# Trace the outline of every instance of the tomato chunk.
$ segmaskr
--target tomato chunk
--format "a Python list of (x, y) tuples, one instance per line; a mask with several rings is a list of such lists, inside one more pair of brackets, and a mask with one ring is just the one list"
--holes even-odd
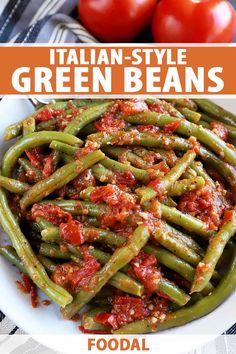
[(131, 262), (132, 270), (135, 275), (142, 283), (149, 294), (153, 293), (153, 292), (157, 291), (158, 285), (159, 280), (160, 282), (161, 277), (161, 273), (160, 271), (157, 267), (157, 261), (155, 256), (153, 255), (149, 255), (142, 251), (141, 251), (138, 256), (134, 258)]
[(56, 110), (46, 107), (45, 109), (40, 111), (35, 117), (35, 120), (38, 121), (46, 121), (50, 120), (55, 117), (62, 115), (64, 113), (64, 109), (60, 109)]
[(35, 148), (27, 149), (26, 148), (25, 152), (28, 158), (29, 159), (32, 166), (40, 169), (43, 167), (44, 154), (43, 156), (42, 152), (42, 148), (38, 147)]
[(198, 218), (207, 223), (211, 230), (217, 230), (221, 223), (221, 218), (223, 215), (224, 210), (229, 209), (230, 201), (226, 198), (224, 189), (218, 182), (218, 188), (214, 191), (208, 183), (202, 188), (198, 190), (186, 193), (179, 199), (178, 209), (184, 212), (186, 212)]
[(148, 106), (147, 105), (143, 100), (139, 99), (132, 99), (130, 100), (120, 101), (119, 104), (120, 111), (123, 113), (121, 114), (125, 116), (128, 115), (132, 115), (148, 110)]
[(71, 182), (72, 186), (75, 188), (77, 193), (81, 192), (84, 189), (91, 186), (96, 186), (96, 181), (90, 169), (88, 170), (87, 170), (82, 173)]
[(48, 157), (44, 158), (43, 162), (44, 164), (42, 174), (43, 172), (43, 177), (46, 178), (50, 176), (55, 170), (54, 165), (53, 167), (53, 162), (54, 152), (52, 152)]
[(42, 217), (46, 219), (48, 221), (56, 225), (60, 225), (61, 223), (65, 223), (72, 219), (72, 217), (70, 213), (64, 211), (64, 210), (57, 206), (51, 203), (47, 203), (49, 204), (34, 204), (31, 210), (31, 215), (33, 220), (36, 220), (37, 217)]
[(61, 223), (59, 226), (59, 232), (60, 236), (62, 239), (70, 244), (75, 245), (80, 245), (84, 243), (84, 237), (81, 229), (81, 225), (78, 221), (74, 220), (70, 220), (66, 223)]
[(167, 133), (173, 133), (178, 127), (180, 123), (180, 120), (176, 120), (176, 121), (171, 122), (165, 125), (164, 130)]
[(116, 295), (113, 299), (113, 303), (112, 312), (107, 314), (107, 313), (98, 314), (95, 318), (95, 321), (108, 325), (111, 325), (113, 329), (117, 329), (124, 325), (135, 321), (140, 320), (148, 316), (149, 312), (144, 302), (139, 298), (124, 296), (120, 296)]
[(94, 127), (99, 131), (106, 132), (111, 132), (118, 131), (124, 129), (126, 124), (124, 120), (118, 112), (119, 104), (115, 103), (99, 120), (94, 123)]
[(228, 130), (222, 122), (214, 121), (215, 122), (211, 122), (210, 125), (211, 128), (214, 133), (219, 136), (222, 140), (227, 141), (228, 139)]
[(89, 284), (91, 279), (96, 272), (100, 269), (100, 265), (94, 257), (90, 256), (89, 258), (84, 261), (81, 265), (73, 262), (69, 262), (58, 266), (56, 270), (52, 274), (52, 279), (56, 284), (61, 286), (67, 290), (71, 292), (79, 291), (77, 289), (84, 289), (84, 290), (88, 289)]

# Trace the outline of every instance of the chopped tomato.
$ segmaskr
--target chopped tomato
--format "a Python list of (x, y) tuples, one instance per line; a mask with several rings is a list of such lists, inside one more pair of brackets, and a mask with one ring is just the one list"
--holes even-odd
[(143, 284), (148, 293), (150, 294), (156, 291), (157, 291), (158, 285), (159, 282), (161, 278), (161, 274), (159, 269), (157, 267), (157, 261), (155, 256), (153, 255), (149, 255), (141, 251), (138, 256), (135, 257), (131, 262), (132, 270), (135, 275)]
[(171, 122), (165, 125), (164, 130), (167, 133), (173, 133), (178, 127), (180, 123), (180, 120), (176, 120), (176, 121)]
[(211, 128), (214, 133), (219, 136), (222, 140), (227, 141), (228, 139), (228, 130), (222, 122), (214, 121), (215, 122), (211, 122), (210, 125)]
[(149, 312), (144, 302), (139, 298), (124, 296), (120, 296), (116, 295), (113, 299), (113, 305), (111, 313), (105, 313), (99, 314), (95, 317), (95, 321), (107, 325), (111, 325), (113, 329), (117, 329), (124, 325), (135, 321), (140, 320), (148, 316)]
[(115, 178), (115, 182), (118, 186), (120, 188), (121, 186), (125, 186), (129, 188), (130, 188), (136, 185), (137, 184), (137, 180), (136, 179), (132, 173), (133, 172), (127, 171), (129, 170), (124, 171), (120, 171), (116, 170), (115, 172), (114, 170)]
[(124, 129), (126, 124), (125, 123), (124, 119), (118, 114), (118, 111), (119, 105), (117, 101), (99, 120), (94, 123), (95, 128), (99, 131), (105, 132), (109, 132), (118, 131)]
[(228, 202), (225, 196), (225, 191), (220, 184), (216, 190), (212, 189), (208, 183), (204, 187), (198, 190), (186, 193), (180, 198), (178, 206), (179, 210), (186, 212), (198, 218), (207, 223), (211, 230), (217, 230), (221, 223), (221, 218), (225, 209), (228, 209), (229, 205), (229, 200)]
[(130, 194), (124, 192), (114, 185), (109, 184), (102, 187), (97, 187), (94, 192), (91, 193), (90, 197), (93, 203), (106, 202), (108, 205), (108, 210), (100, 217), (101, 227), (111, 227), (115, 226), (117, 222), (124, 222), (127, 218), (132, 210), (134, 210), (136, 206), (136, 201), (134, 197)]
[(80, 265), (76, 263), (72, 262), (67, 263), (57, 266), (56, 270), (52, 274), (52, 279), (57, 285), (61, 286), (67, 290), (74, 292), (80, 289), (87, 289), (91, 279), (96, 272), (100, 269), (100, 265), (94, 257), (91, 256)]
[(76, 246), (83, 244), (85, 240), (81, 229), (81, 224), (76, 220), (70, 220), (66, 223), (61, 223), (59, 226), (59, 232), (61, 239), (62, 239), (70, 244), (74, 245), (78, 245)]
[(47, 121), (52, 119), (53, 118), (60, 116), (64, 113), (64, 109), (60, 109), (56, 110), (46, 107), (45, 109), (40, 111), (35, 117), (35, 120), (38, 121)]
[(70, 122), (77, 116), (85, 110), (82, 108), (75, 109), (73, 106), (72, 109), (73, 109), (71, 113), (64, 112), (64, 113), (57, 117), (57, 124), (58, 130), (63, 131)]
[(55, 170), (53, 164), (54, 152), (52, 152), (48, 157), (44, 158), (43, 162), (44, 164), (42, 174), (43, 172), (43, 177), (46, 178), (50, 176), (54, 171)]
[(162, 197), (163, 195), (163, 187), (161, 179), (157, 178), (148, 183), (148, 187), (153, 188), (157, 193), (159, 197)]
[(225, 210), (224, 215), (223, 213), (223, 217), (222, 224), (223, 224), (229, 221), (233, 220), (233, 219), (235, 216), (235, 210)]
[(30, 292), (31, 298), (31, 303), (33, 308), (37, 308), (38, 304), (37, 294), (35, 286), (32, 285), (31, 288)]
[(97, 144), (89, 141), (90, 142), (87, 142), (85, 147), (78, 149), (78, 151), (76, 153), (76, 158), (79, 159), (84, 156), (85, 156), (89, 153), (95, 151), (97, 148)]
[(162, 114), (168, 114), (168, 113), (164, 108), (164, 107), (157, 102), (155, 103), (149, 104), (149, 110)]
[(114, 185), (108, 184), (108, 185), (100, 187), (98, 187), (91, 193), (90, 198), (92, 202), (97, 203), (101, 202), (105, 202), (110, 206), (114, 206), (118, 205), (122, 206), (122, 203), (125, 203), (124, 207), (128, 210), (132, 209), (135, 204), (135, 200), (133, 196), (131, 194), (125, 193), (118, 188), (118, 187)]
[(149, 110), (147, 105), (143, 100), (137, 99), (131, 99), (133, 100), (129, 100), (119, 101), (119, 106), (120, 110), (124, 116), (137, 114), (138, 113)]
[(76, 190), (76, 193), (78, 193), (90, 186), (96, 186), (96, 181), (90, 169), (88, 169), (82, 173), (71, 182), (71, 183)]
[(41, 169), (43, 165), (44, 155), (42, 153), (42, 148), (38, 147), (35, 148), (27, 149), (26, 148), (25, 152), (27, 156), (30, 161), (30, 162), (33, 167), (39, 168)]
[(17, 281), (17, 285), (20, 291), (24, 292), (22, 293), (30, 294), (31, 298), (31, 304), (33, 308), (36, 308), (38, 305), (37, 294), (36, 289), (34, 285), (28, 276), (24, 274), (22, 274), (22, 281)]
[(160, 130), (159, 127), (158, 127), (154, 125), (140, 125), (136, 126), (136, 129), (140, 132), (155, 133), (159, 131)]
[(42, 217), (49, 221), (50, 222), (56, 225), (60, 225), (61, 223), (65, 223), (72, 219), (72, 217), (70, 213), (64, 211), (64, 210), (57, 206), (51, 203), (47, 203), (49, 204), (34, 204), (31, 210), (31, 214), (34, 221), (38, 217)]

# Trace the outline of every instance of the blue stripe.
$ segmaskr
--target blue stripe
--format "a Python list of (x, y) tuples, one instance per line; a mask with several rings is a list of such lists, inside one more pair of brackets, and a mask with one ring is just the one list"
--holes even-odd
[[(0, 36), (0, 42), (7, 42), (14, 28), (14, 26), (18, 21), (21, 18), (22, 14), (29, 3), (29, 0), (21, 0), (21, 2), (19, 6), (18, 6), (16, 10), (13, 14), (7, 25)], [(1, 25), (0, 27), (2, 27)]]

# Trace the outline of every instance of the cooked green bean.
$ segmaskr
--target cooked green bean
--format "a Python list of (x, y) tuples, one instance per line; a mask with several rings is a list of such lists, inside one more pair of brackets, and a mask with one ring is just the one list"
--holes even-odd
[(36, 125), (35, 124), (35, 119), (32, 117), (30, 117), (26, 119), (23, 122), (23, 135), (27, 135), (31, 133), (35, 132)]
[(210, 240), (206, 253), (203, 259), (199, 263), (196, 270), (196, 274), (192, 285), (191, 292), (200, 292), (205, 286), (211, 278), (215, 268), (222, 254), (227, 243), (230, 239), (236, 232), (236, 206), (232, 212), (233, 215), (231, 219), (225, 223), (217, 233), (217, 234), (213, 236)]
[(161, 115), (154, 112), (149, 112), (149, 118), (145, 113), (144, 117), (142, 114), (130, 116), (125, 117), (125, 120), (130, 123), (137, 124), (156, 124), (160, 127), (164, 127), (170, 123), (177, 122), (178, 125), (175, 131), (181, 134), (189, 137), (194, 136), (202, 143), (211, 149), (217, 154), (221, 157), (223, 157), (226, 162), (236, 165), (236, 151), (234, 148), (230, 147), (221, 139), (215, 134), (207, 129), (190, 122), (186, 120), (173, 117), (166, 115)]
[(129, 171), (139, 180), (144, 181), (148, 176), (148, 172), (142, 169), (139, 169), (130, 165), (121, 163), (117, 161), (113, 160), (109, 158), (106, 158), (100, 161), (100, 162), (104, 167), (120, 171)]
[(15, 179), (13, 179), (6, 177), (0, 176), (0, 186), (13, 193), (20, 194), (24, 194), (30, 187), (30, 185), (26, 183), (21, 182)]
[(116, 250), (111, 257), (108, 263), (99, 271), (93, 276), (90, 282), (90, 291), (80, 290), (76, 295), (72, 303), (65, 307), (62, 311), (64, 318), (69, 319), (75, 315), (79, 310), (95, 296), (101, 289), (112, 277), (117, 271), (123, 267), (133, 259), (136, 256), (146, 243), (149, 237), (149, 232), (147, 228), (143, 226), (139, 226), (135, 231), (130, 239), (126, 245)]
[(24, 265), (29, 276), (39, 288), (47, 294), (50, 298), (63, 307), (70, 303), (72, 300), (72, 296), (64, 289), (58, 286), (51, 281), (48, 277), (43, 266), (38, 260), (34, 254), (29, 243), (23, 234), (10, 209), (8, 205), (7, 199), (4, 191), (0, 187), (0, 220), (2, 226), (9, 236), (16, 251), (20, 259), (24, 260)]
[(41, 200), (50, 194), (57, 189), (62, 187), (75, 178), (82, 172), (96, 163), (101, 160), (104, 156), (102, 152), (98, 150), (87, 155), (79, 160), (70, 163), (60, 168), (49, 177), (39, 182), (29, 189), (23, 196), (20, 202), (22, 209), (28, 208), (28, 206)]
[(193, 306), (184, 308), (167, 315), (169, 316), (162, 322), (156, 321), (153, 323), (152, 319), (147, 319), (135, 322), (122, 327), (114, 332), (116, 334), (138, 334), (144, 333), (155, 332), (170, 328), (183, 325), (187, 323), (197, 319), (211, 312), (216, 308), (235, 290), (236, 284), (236, 249), (234, 255), (231, 262), (230, 267), (228, 271), (219, 284), (210, 295), (196, 302)]
[(20, 271), (26, 274), (27, 274), (27, 272), (24, 265), (23, 261), (19, 258), (15, 250), (12, 246), (8, 245), (10, 246), (0, 247), (0, 254), (5, 258), (12, 264), (17, 267)]
[(111, 102), (106, 102), (97, 105), (93, 107), (89, 108), (81, 113), (70, 122), (65, 129), (65, 133), (71, 134), (73, 135), (77, 135), (81, 129), (98, 118), (107, 111), (108, 108), (111, 104)]
[(205, 184), (205, 181), (203, 177), (197, 176), (199, 177), (191, 177), (187, 179), (184, 179), (176, 181), (170, 188), (168, 192), (168, 195), (173, 197), (180, 196), (187, 192), (202, 188)]
[(18, 159), (22, 154), (27, 149), (51, 143), (52, 140), (57, 140), (68, 144), (81, 146), (82, 142), (81, 140), (69, 134), (63, 132), (59, 132), (54, 131), (50, 132), (40, 132), (29, 134), (16, 142), (6, 153), (3, 159), (2, 166), (2, 175), (9, 178), (14, 166)]
[[(161, 194), (165, 194), (169, 192), (168, 191), (173, 185), (181, 176), (187, 168), (193, 161), (195, 159), (196, 155), (194, 151), (190, 150), (190, 151), (186, 152), (183, 157), (179, 159), (175, 165), (164, 177), (160, 179), (159, 189)], [(141, 204), (143, 204), (149, 201), (154, 198), (158, 195), (158, 191), (151, 187), (142, 187), (138, 189), (137, 188), (136, 192), (139, 196), (141, 199)]]

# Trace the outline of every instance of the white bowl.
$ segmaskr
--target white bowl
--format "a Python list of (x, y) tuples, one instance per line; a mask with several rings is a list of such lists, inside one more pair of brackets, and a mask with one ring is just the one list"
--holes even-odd
[[(32, 335), (43, 334), (41, 335), (56, 334), (76, 334), (80, 333), (78, 329), (78, 323), (71, 321), (65, 321), (60, 314), (59, 307), (53, 304), (47, 307), (42, 305), (36, 309), (31, 308), (29, 297), (24, 295), (17, 290), (15, 282), (18, 277), (18, 273), (15, 267), (10, 266), (8, 262), (2, 257), (0, 257), (0, 280), (1, 284), (0, 299), (0, 309), (18, 326), (27, 333)], [(166, 334), (191, 335), (200, 335), (204, 334), (217, 335), (222, 333), (235, 323), (236, 315), (236, 308), (235, 304), (236, 296), (234, 292), (225, 302), (214, 311), (202, 318), (180, 327), (165, 331)], [(1, 123), (0, 128), (0, 159), (4, 152), (11, 143), (5, 143), (2, 138), (4, 130), (8, 125), (23, 118), (34, 110), (29, 102), (24, 99), (18, 99), (5, 97), (0, 103), (0, 119)], [(229, 99), (222, 99), (215, 101), (236, 114), (236, 101)], [(1, 228), (0, 231), (0, 243), (4, 243), (8, 238)], [(183, 343), (182, 350), (182, 352), (185, 348), (185, 344)], [(41, 298), (46, 298), (41, 293)]]

